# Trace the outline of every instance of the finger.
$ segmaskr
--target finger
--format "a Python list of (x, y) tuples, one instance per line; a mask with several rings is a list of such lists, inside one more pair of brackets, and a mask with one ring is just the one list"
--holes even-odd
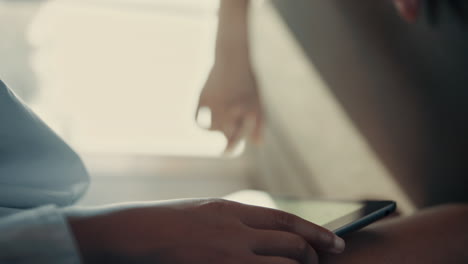
[(239, 143), (242, 139), (246, 138), (248, 135), (252, 135), (254, 130), (255, 130), (256, 124), (256, 119), (254, 115), (255, 114), (251, 114), (247, 115), (245, 113), (239, 118), (238, 125), (235, 127), (238, 129), (232, 136), (229, 140), (228, 146), (226, 147), (226, 151), (228, 152), (233, 150)]
[(223, 128), (222, 131), (228, 141), (230, 139), (237, 129), (236, 126), (233, 121), (229, 120), (230, 121), (225, 122), (225, 124), (223, 124)]
[[(284, 257), (270, 256), (258, 256), (253, 259), (252, 263), (259, 264), (300, 264), (302, 263), (298, 261), (293, 259), (289, 259)], [(317, 264), (313, 262), (309, 264)]]
[(314, 248), (332, 253), (340, 253), (344, 251), (345, 244), (343, 239), (340, 238), (327, 229), (307, 221), (295, 215), (274, 209), (252, 206), (239, 206), (239, 216), (242, 222), (248, 226), (258, 229), (277, 230), (291, 232), (305, 238)]
[(229, 111), (228, 115), (231, 120), (231, 126), (230, 124), (231, 133), (229, 134), (225, 133), (227, 140), (227, 144), (225, 150), (225, 154), (232, 152), (235, 147), (239, 144), (244, 135), (245, 123), (245, 117), (246, 113), (242, 107), (232, 107)]
[(397, 9), (402, 17), (409, 22), (414, 22), (417, 18), (419, 14), (421, 6), (421, 1), (419, 0), (394, 0)]
[(252, 139), (254, 143), (259, 144), (260, 144), (262, 140), (263, 130), (263, 120), (262, 113), (257, 110), (256, 114), (253, 115), (254, 123), (254, 127), (252, 133)]
[(213, 119), (211, 130), (217, 130), (223, 132), (229, 142), (237, 133), (236, 132), (241, 125), (241, 119), (244, 118), (245, 113), (242, 107), (226, 107), (219, 106), (215, 107), (211, 107), (212, 111), (212, 121)]
[(253, 252), (259, 255), (268, 256), (278, 256), (285, 257), (297, 260), (303, 263), (309, 263), (317, 261), (318, 257), (316, 252), (304, 238), (292, 233), (279, 231), (258, 231), (254, 240), (253, 238), (254, 243), (252, 246)]
[(240, 118), (235, 121), (233, 132), (227, 138), (227, 145), (225, 149), (225, 153), (229, 153), (233, 151), (233, 150), (239, 143), (243, 137), (244, 123), (244, 118)]
[(223, 124), (227, 122), (229, 122), (229, 120), (225, 113), (223, 109), (217, 108), (213, 108), (212, 106), (211, 111), (211, 125), (209, 129), (209, 130), (214, 131), (220, 131), (224, 133), (223, 128)]

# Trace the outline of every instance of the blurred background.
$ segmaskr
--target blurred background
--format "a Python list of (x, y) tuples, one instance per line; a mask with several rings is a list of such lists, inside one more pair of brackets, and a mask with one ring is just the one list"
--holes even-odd
[(158, 0), (138, 1), (112, 0), (84, 1), (31, 1), (3, 1), (1, 10), (2, 28), (2, 58), (2, 76), (24, 100), (48, 122), (57, 132), (78, 149), (85, 152), (154, 153), (169, 155), (214, 156), (222, 150), (224, 142), (221, 136), (204, 132), (194, 126), (193, 117), (198, 95), (212, 62), (216, 20), (217, 0), (191, 1)]
[(248, 145), (239, 149), (235, 157), (226, 158), (221, 155), (226, 143), (221, 134), (200, 129), (193, 120), (199, 94), (212, 63), (217, 19), (218, 0), (4, 0), (0, 0), (0, 76), (28, 105), (81, 154), (92, 176), (92, 185), (81, 204), (97, 204), (135, 200), (155, 200), (188, 197), (222, 196), (241, 189), (254, 188), (287, 195), (349, 199), (368, 198), (395, 198), (407, 209), (411, 208), (405, 197), (348, 119), (283, 21), (268, 1), (258, 1), (250, 11), (253, 61), (259, 79), (268, 120), (264, 144), (258, 147)]

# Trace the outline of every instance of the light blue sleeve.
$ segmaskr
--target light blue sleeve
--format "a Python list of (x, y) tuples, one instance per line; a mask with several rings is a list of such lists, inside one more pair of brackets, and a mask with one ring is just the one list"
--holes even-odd
[(79, 255), (68, 227), (60, 208), (72, 204), (83, 195), (89, 185), (89, 180), (86, 170), (77, 154), (62, 140), (52, 131), (0, 81), (0, 263), (79, 263)]
[(0, 263), (30, 264), (47, 264), (51, 263), (72, 264), (80, 264), (80, 259), (79, 254), (72, 235), (61, 211), (54, 206), (45, 206), (35, 209), (27, 210), (4, 217), (0, 221)]

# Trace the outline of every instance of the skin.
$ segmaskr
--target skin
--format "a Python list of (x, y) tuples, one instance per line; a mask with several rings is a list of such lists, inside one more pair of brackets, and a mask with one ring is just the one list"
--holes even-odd
[(395, 5), (399, 13), (406, 21), (410, 22), (414, 22), (417, 18), (419, 14), (421, 4), (421, 0), (394, 0)]
[(370, 263), (396, 264), (401, 263), (445, 263), (450, 264), (467, 263), (468, 255), (466, 248), (468, 241), (468, 228), (466, 224), (468, 220), (468, 206), (461, 204), (440, 206), (425, 210), (408, 217), (397, 217), (371, 226), (346, 238), (348, 246), (344, 253), (338, 256), (327, 255), (321, 256), (320, 263), (331, 264), (347, 263), (347, 264)]
[[(248, 43), (248, 26), (247, 11), (250, 0), (223, 0), (220, 4), (217, 40), (216, 41), (215, 61), (204, 87), (200, 95), (196, 116), (197, 121), (200, 109), (208, 107), (211, 111), (211, 126), (206, 129), (222, 132), (227, 139), (226, 152), (230, 151), (245, 137), (255, 143), (260, 143), (262, 136), (263, 119), (262, 106), (257, 85), (250, 61), (250, 53)], [(410, 23), (417, 18), (421, 4), (421, 0), (394, 0), (395, 6), (401, 16)]]
[[(222, 132), (227, 139), (226, 152), (230, 152), (238, 144), (241, 139), (246, 138), (255, 143), (260, 143), (262, 138), (262, 130), (264, 120), (261, 101), (254, 74), (250, 62), (250, 55), (248, 43), (248, 25), (247, 12), (249, 0), (243, 0), (233, 1), (225, 0), (220, 2), (218, 30), (216, 44), (215, 61), (204, 87), (200, 95), (196, 118), (197, 120), (199, 111), (204, 108), (210, 109), (211, 115), (211, 126), (207, 129)], [(415, 20), (419, 12), (420, 0), (395, 0), (395, 5), (403, 18), (410, 22)]]
[[(320, 256), (320, 263), (387, 263), (468, 263), (467, 242), (468, 204), (452, 204), (461, 192), (457, 190), (450, 191), (437, 184), (437, 171), (435, 162), (430, 162), (434, 156), (438, 162), (442, 156), (459, 157), (457, 147), (450, 151), (452, 145), (441, 148), (451, 153), (435, 154), (441, 151), (437, 148), (431, 149), (434, 140), (438, 140), (431, 125), (438, 124), (420, 99), (424, 97), (424, 89), (411, 89), (412, 85), (416, 87), (431, 87), (429, 83), (417, 82), (415, 75), (418, 71), (417, 67), (404, 69), (399, 72), (394, 68), (393, 90), (388, 90), (386, 86), (365, 86), (367, 79), (363, 78), (361, 88), (352, 90), (357, 94), (350, 94), (344, 77), (345, 84), (341, 86), (340, 80), (331, 80), (324, 76), (331, 86), (333, 92), (375, 151), (407, 192), (412, 195), (413, 201), (422, 209), (411, 216), (398, 217), (369, 227), (346, 237), (347, 247), (344, 254), (335, 256), (324, 254)], [(222, 109), (223, 102), (236, 102), (237, 107), (259, 111), (256, 115), (262, 116), (261, 104), (257, 107), (250, 105), (261, 100), (244, 100), (238, 94), (250, 94), (259, 96), (250, 65), (244, 62), (242, 68), (231, 65), (234, 69), (225, 70), (217, 65), (228, 65), (231, 60), (228, 54), (218, 54), (226, 44), (231, 54), (235, 46), (220, 40), (229, 33), (247, 35), (245, 16), (240, 16), (227, 28), (220, 22), (217, 53), (217, 60), (211, 73), (210, 77), (200, 99), (204, 105), (213, 105), (213, 116), (217, 116), (217, 109)], [(416, 21), (421, 14), (422, 0), (394, 0), (395, 9), (402, 18), (410, 24)], [(368, 20), (362, 14), (367, 15), (367, 9), (346, 1), (336, 1), (336, 5), (349, 12), (351, 18), (368, 25)], [(228, 127), (242, 130), (243, 123), (227, 118), (214, 118), (212, 129), (224, 132), (231, 146), (229, 131), (219, 128)], [(237, 12), (248, 12), (244, 1), (224, 0), (221, 8), (231, 8)], [(251, 80), (242, 87), (225, 85), (224, 79)], [(248, 58), (248, 46), (244, 43), (236, 48), (235, 54), (245, 54), (239, 57)], [(324, 58), (311, 57), (325, 70), (327, 55), (313, 53)], [(370, 31), (377, 40), (385, 40), (387, 31), (377, 30), (377, 32)], [(405, 112), (404, 118), (395, 119), (391, 115), (397, 109)], [(410, 67), (409, 65), (395, 63), (383, 67)], [(424, 52), (424, 48), (433, 46), (427, 44), (412, 53)], [(452, 66), (454, 74), (458, 72), (455, 61), (446, 67)], [(380, 98), (374, 98), (377, 94), (374, 89), (382, 88)], [(463, 171), (464, 165), (459, 168), (448, 163), (453, 170)], [(386, 103), (379, 103), (382, 94), (387, 94), (383, 99), (390, 100)], [(427, 142), (420, 138), (426, 133), (431, 140)], [(442, 75), (435, 72), (430, 77), (436, 79)], [(406, 152), (402, 154), (399, 145), (405, 145)], [(369, 17), (373, 19), (379, 19), (379, 12)], [(218, 93), (216, 97), (210, 97), (210, 90)], [(444, 62), (455, 57), (437, 58)], [(400, 24), (399, 28), (405, 30), (409, 25)], [(376, 42), (382, 45), (374, 48), (388, 47), (384, 43)], [(253, 133), (246, 135), (254, 138), (259, 136)], [(460, 158), (445, 158), (457, 162)], [(409, 43), (407, 51), (411, 50), (413, 43)], [(393, 55), (382, 53), (384, 57)], [(432, 173), (431, 178), (427, 177), (428, 173)], [(446, 204), (434, 207), (434, 204)], [(337, 69), (330, 68), (330, 73)], [(247, 88), (255, 91), (246, 92)], [(427, 183), (428, 179), (434, 182)]]
[(250, 62), (250, 57), (248, 45), (247, 14), (248, 0), (239, 0), (237, 1), (221, 1), (219, 15), (218, 35), (216, 43), (215, 62), (210, 73), (199, 99), (199, 109), (206, 107), (211, 110), (212, 118), (210, 130), (220, 131), (224, 134), (228, 142), (226, 148), (227, 152), (231, 151), (245, 135), (255, 142), (260, 142), (263, 123), (263, 118), (259, 93)]
[(334, 254), (342, 252), (344, 248), (344, 241), (329, 231), (293, 215), (276, 210), (257, 207), (216, 199), (199, 199), (197, 200), (182, 200), (153, 203), (123, 204), (101, 208), (76, 210), (67, 213), (70, 226), (79, 247), (84, 263), (126, 263), (191, 264), (207, 263), (220, 264), (224, 263), (269, 264), (318, 264), (318, 252), (327, 252)]

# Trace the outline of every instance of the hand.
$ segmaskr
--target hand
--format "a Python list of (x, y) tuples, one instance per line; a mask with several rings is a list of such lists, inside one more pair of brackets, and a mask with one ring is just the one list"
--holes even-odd
[(419, 14), (421, 7), (421, 0), (393, 0), (397, 8), (397, 9), (402, 17), (409, 22), (414, 22), (417, 18)]
[(232, 263), (255, 264), (289, 264), (302, 263), (312, 264), (317, 263), (317, 251), (336, 253), (344, 251), (344, 241), (329, 231), (293, 215), (272, 209), (243, 205), (243, 204), (213, 199), (203, 199), (201, 200), (183, 200), (112, 208), (96, 213), (69, 216), (69, 222), (82, 254), (84, 263), (143, 263), (174, 264), (215, 264)]
[[(427, 0), (426, 7), (429, 20), (433, 22), (437, 21), (439, 14), (439, 9), (448, 7), (450, 9), (451, 13), (458, 17), (464, 23), (466, 23), (466, 7), (463, 0)], [(423, 7), (421, 0), (393, 0), (400, 14), (406, 21), (411, 22), (415, 22), (417, 19)]]
[(197, 123), (198, 121), (198, 112), (204, 108), (209, 108), (211, 112), (211, 126), (206, 128), (213, 130), (221, 131), (227, 139), (228, 143), (226, 147), (226, 151), (231, 151), (244, 136), (248, 136), (255, 142), (259, 142), (261, 138), (263, 123), (262, 109), (256, 82), (252, 71), (248, 62), (244, 64), (233, 64), (217, 62), (213, 67), (200, 96), (197, 112)]

